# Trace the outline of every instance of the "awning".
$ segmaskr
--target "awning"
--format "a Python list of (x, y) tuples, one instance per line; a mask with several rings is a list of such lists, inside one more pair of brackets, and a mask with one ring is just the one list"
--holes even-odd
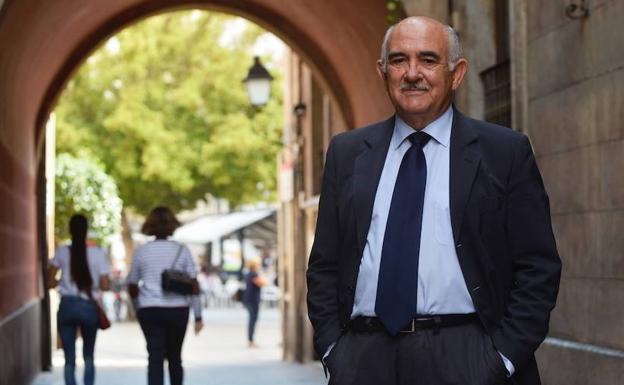
[(261, 241), (261, 243), (265, 243), (269, 242), (274, 244), (276, 239), (276, 208), (258, 210), (235, 212), (227, 214), (217, 214), (204, 216), (190, 222), (178, 228), (173, 235), (174, 239), (181, 242), (191, 244), (205, 244), (211, 242), (215, 242), (221, 239), (230, 237), (241, 230), (244, 232), (244, 237), (248, 239)]

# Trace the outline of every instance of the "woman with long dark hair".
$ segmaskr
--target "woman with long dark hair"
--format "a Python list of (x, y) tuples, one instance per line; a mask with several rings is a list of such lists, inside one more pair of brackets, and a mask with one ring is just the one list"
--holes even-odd
[[(164, 381), (164, 359), (168, 362), (170, 385), (181, 385), (183, 381), (183, 370), (181, 358), (182, 346), (189, 320), (189, 306), (193, 306), (195, 318), (194, 329), (196, 334), (202, 329), (201, 306), (198, 295), (199, 290), (196, 278), (197, 272), (190, 250), (186, 246), (168, 239), (180, 224), (173, 213), (169, 208), (161, 206), (151, 210), (142, 228), (144, 234), (154, 236), (154, 240), (136, 249), (133, 257), (131, 269), (127, 278), (129, 295), (135, 300), (138, 307), (138, 319), (147, 343), (148, 359), (148, 385), (162, 385)], [(185, 272), (188, 276), (192, 277), (193, 295), (185, 295), (162, 289), (162, 272), (167, 269), (173, 269)]]
[[(48, 275), (48, 283), (49, 289), (58, 286), (61, 297), (57, 318), (58, 331), (62, 342), (65, 358), (64, 377), (66, 385), (75, 385), (75, 348), (76, 332), (79, 327), (83, 342), (83, 357), (85, 365), (84, 380), (84, 385), (93, 385), (95, 376), (94, 359), (94, 349), (99, 320), (95, 303), (99, 298), (100, 290), (108, 290), (110, 283), (109, 278), (110, 268), (107, 258), (107, 253), (101, 248), (87, 243), (88, 222), (85, 216), (77, 214), (71, 217), (69, 226), (71, 237), (71, 245), (57, 248), (54, 258), (49, 262)], [(60, 281), (56, 276), (59, 269), (61, 273)]]

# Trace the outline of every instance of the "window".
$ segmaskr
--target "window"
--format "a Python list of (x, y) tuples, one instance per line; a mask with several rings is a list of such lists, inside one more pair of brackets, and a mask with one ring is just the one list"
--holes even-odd
[(508, 0), (497, 0), (495, 4), (495, 34), (496, 56), (496, 64), (481, 72), (480, 76), (484, 86), (485, 106), (485, 120), (508, 127), (511, 125), (511, 85), (510, 74), (509, 43), (509, 4)]

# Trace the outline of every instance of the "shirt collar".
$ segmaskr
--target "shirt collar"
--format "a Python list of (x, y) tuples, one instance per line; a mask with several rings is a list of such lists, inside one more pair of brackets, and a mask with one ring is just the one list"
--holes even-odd
[[(448, 109), (440, 116), (435, 120), (421, 130), (428, 134), (440, 144), (445, 147), (449, 146), (453, 115), (453, 109), (451, 105), (449, 105)], [(396, 114), (394, 131), (392, 139), (392, 148), (396, 149), (405, 141), (408, 136), (416, 131), (406, 123)]]

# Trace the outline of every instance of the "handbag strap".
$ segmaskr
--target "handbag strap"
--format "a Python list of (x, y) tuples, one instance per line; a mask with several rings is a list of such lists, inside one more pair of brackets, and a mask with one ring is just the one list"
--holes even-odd
[(183, 246), (180, 244), (177, 251), (176, 257), (174, 261), (171, 266), (171, 269), (173, 269), (179, 258), (180, 257)]

